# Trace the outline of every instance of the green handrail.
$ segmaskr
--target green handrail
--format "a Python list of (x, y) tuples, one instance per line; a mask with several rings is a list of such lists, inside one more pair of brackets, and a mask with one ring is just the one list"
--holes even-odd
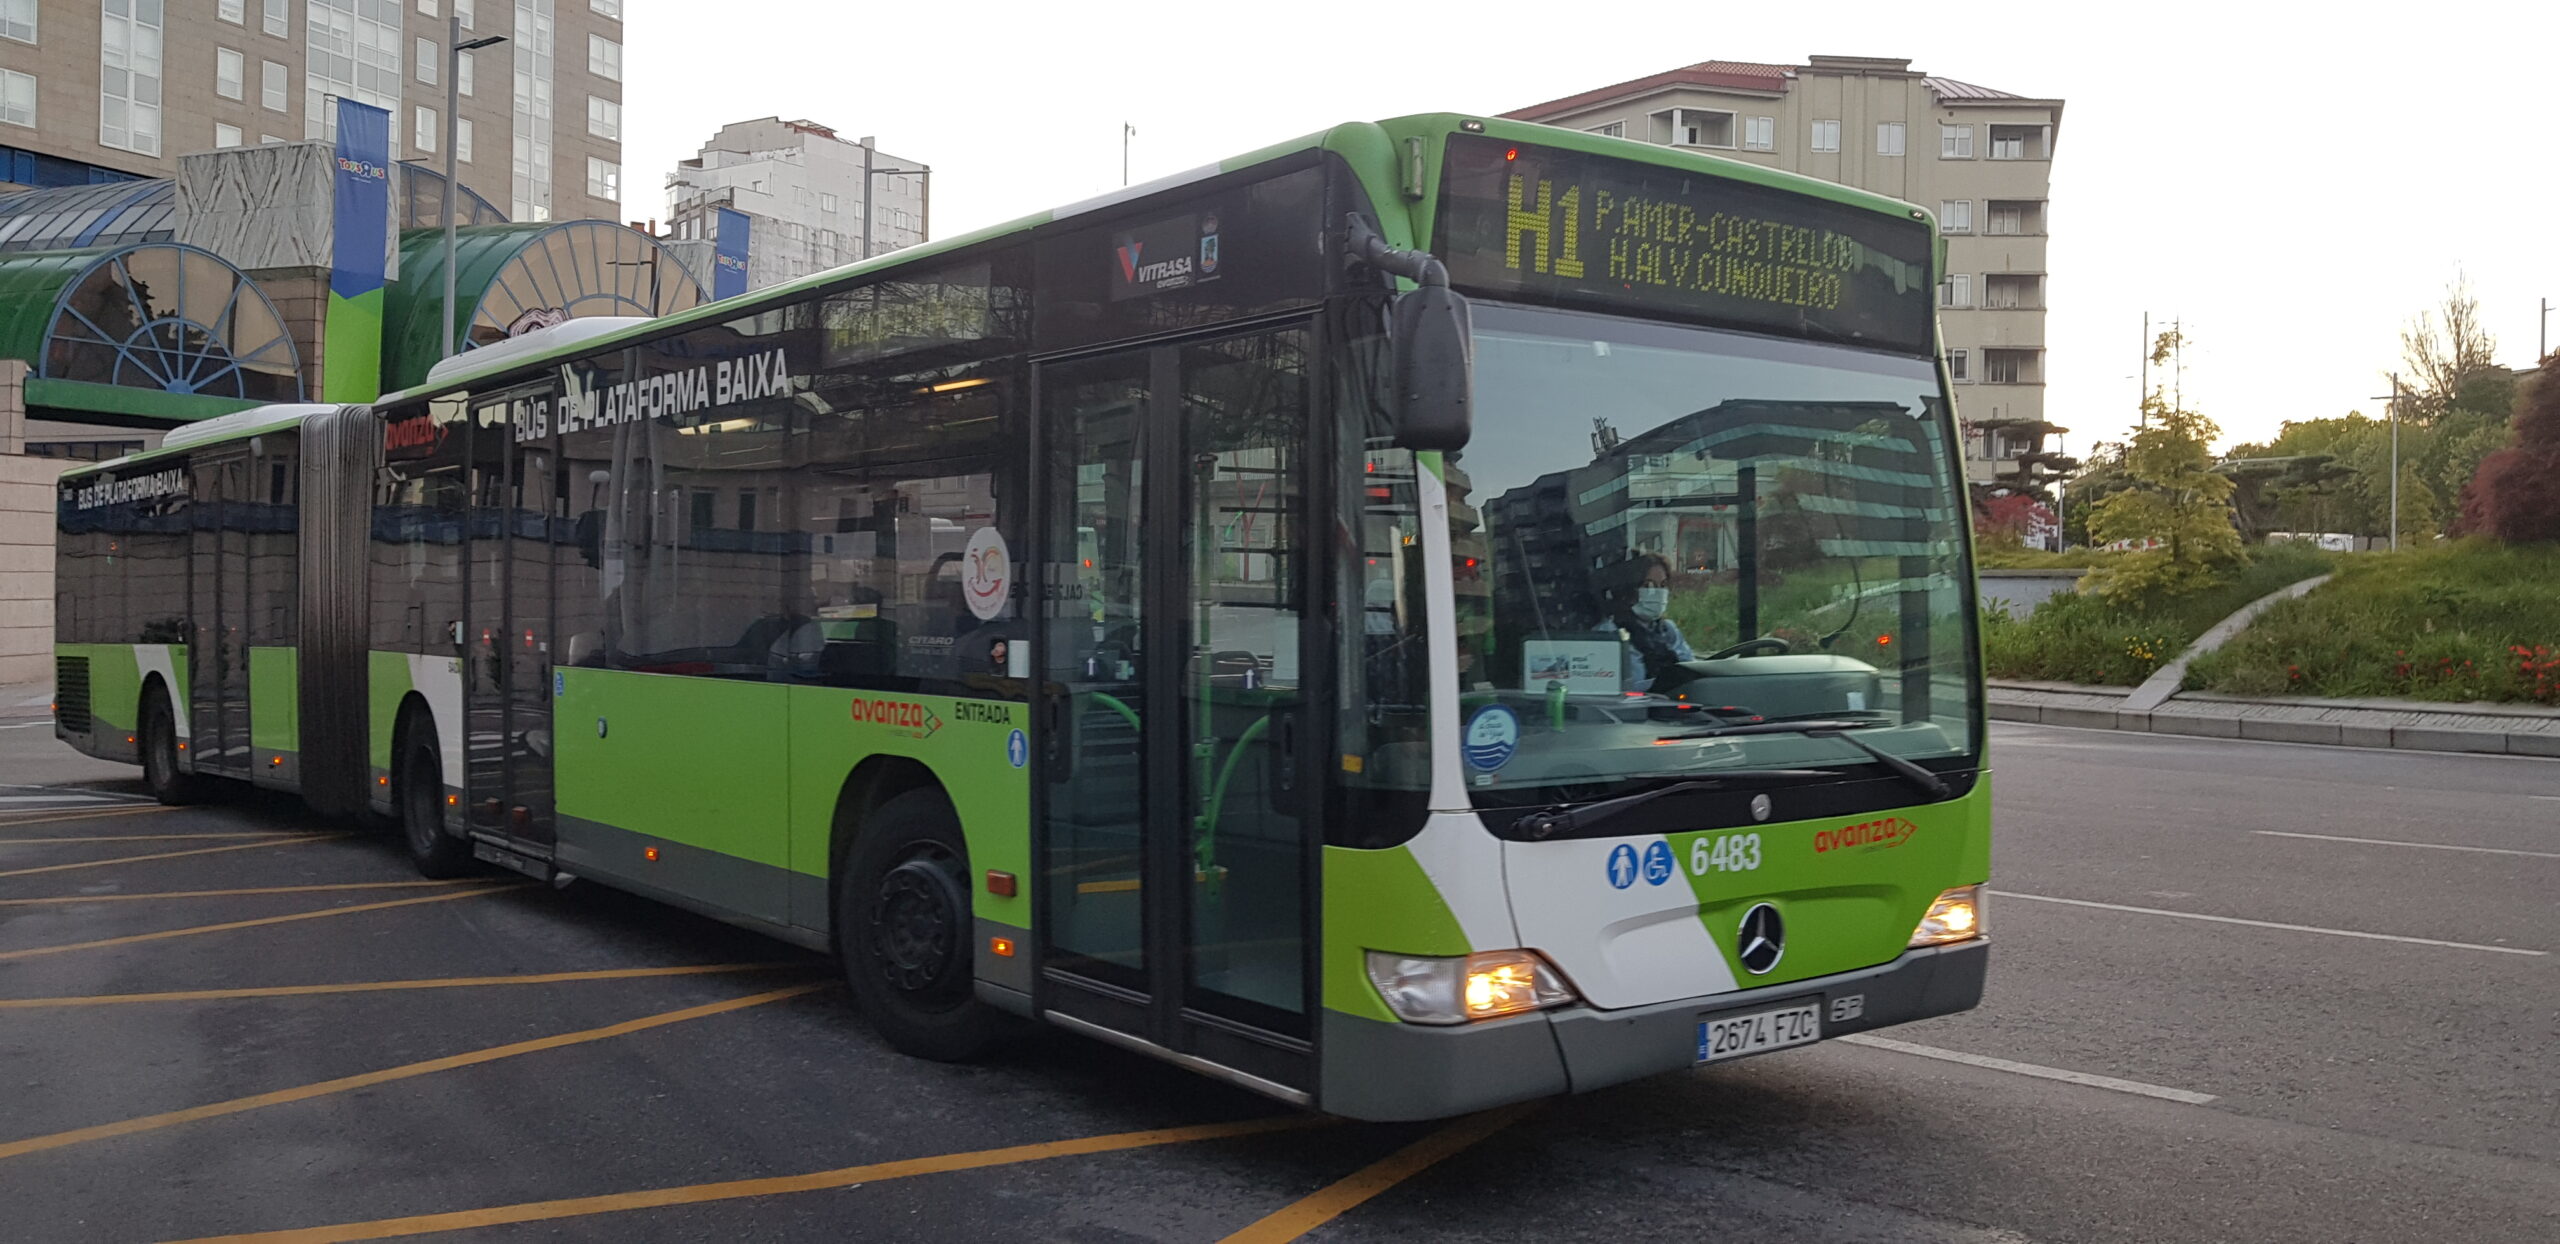
[(1204, 872), (1214, 866), (1216, 828), (1229, 782), (1246, 748), (1257, 741), (1269, 726), (1270, 718), (1266, 716), (1255, 720), (1236, 740), (1213, 782), (1208, 803), (1195, 825), (1200, 834), (1195, 849), (1197, 867)]
[(1109, 692), (1089, 691), (1084, 693), (1122, 716), (1133, 729), (1141, 729), (1141, 724), (1138, 715), (1132, 707)]

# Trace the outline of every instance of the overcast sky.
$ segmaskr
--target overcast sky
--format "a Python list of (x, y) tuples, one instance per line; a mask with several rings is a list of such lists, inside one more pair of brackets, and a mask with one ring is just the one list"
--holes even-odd
[(2560, 20), (2547, 0), (2501, 4), (2446, 0), (2419, 6), (2169, 2), (2099, 9), (2073, 4), (1960, 7), (1836, 2), (1777, 5), (1259, 3), (875, 4), (854, 0), (625, 0), (625, 217), (664, 217), (664, 176), (724, 122), (772, 115), (812, 119), (933, 167), (933, 233), (945, 237), (1118, 187), (1123, 122), (1136, 125), (1129, 170), (1141, 182), (1341, 122), (1440, 110), (1490, 114), (1711, 58), (1800, 64), (1809, 53), (1909, 57), (1917, 70), (2065, 103), (2052, 178), (2047, 408), (2075, 451), (2123, 432), (2135, 408), (2143, 313), (2185, 325), (2185, 396), (2237, 441), (2271, 436), (2282, 421), (2378, 410), (2403, 323), (2467, 270), (2505, 364), (2532, 361), (2539, 298), (2560, 299)]

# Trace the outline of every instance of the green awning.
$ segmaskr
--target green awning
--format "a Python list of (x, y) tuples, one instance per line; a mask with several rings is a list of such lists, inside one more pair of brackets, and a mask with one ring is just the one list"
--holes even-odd
[[(483, 346), (569, 319), (602, 316), (655, 316), (689, 308), (706, 300), (705, 292), (693, 274), (652, 236), (607, 221), (473, 225), (456, 229), (454, 320), (457, 352)], [(387, 393), (418, 385), (441, 356), (442, 325), (438, 316), (445, 274), (444, 236), (437, 228), (403, 231), (398, 281), (390, 284), (385, 313), (382, 389)]]

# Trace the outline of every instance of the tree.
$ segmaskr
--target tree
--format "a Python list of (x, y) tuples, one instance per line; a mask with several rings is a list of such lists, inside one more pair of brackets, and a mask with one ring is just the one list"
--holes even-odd
[(2560, 361), (2547, 360), (2524, 388), (2508, 445), (2486, 455), (2462, 497), (2458, 532), (2483, 534), (2511, 543), (2560, 541)]
[[(2404, 383), (2415, 396), (2406, 413), (2420, 422), (2431, 423), (2446, 412), (2457, 408), (2492, 409), (2502, 416), (2512, 395), (2480, 391), (2482, 381), (2505, 373), (2494, 365), (2495, 340), (2480, 322), (2477, 298), (2472, 294), (2466, 277), (2458, 272), (2439, 307), (2421, 312), (2402, 332), (2403, 361), (2408, 373)], [(2464, 407), (2465, 400), (2497, 403), (2490, 408)]]
[[(2144, 400), (2144, 425), (2127, 446), (2124, 463), (2133, 486), (2097, 502), (2089, 519), (2092, 541), (2103, 544), (2128, 541), (2146, 550), (2091, 575), (2090, 589), (2112, 600), (2189, 593), (2221, 582), (2240, 558), (2242, 546), (2229, 504), (2235, 485), (2230, 477), (2215, 473), (2210, 443), (2219, 430), (2205, 415), (2170, 404), (2156, 391)], [(2159, 350), (2164, 353), (2173, 344), (2164, 333)]]
[(2420, 476), (2415, 465), (2403, 462), (2399, 501), (2399, 542), (2404, 545), (2422, 544), (2433, 541), (2441, 529), (2440, 507), (2437, 495)]

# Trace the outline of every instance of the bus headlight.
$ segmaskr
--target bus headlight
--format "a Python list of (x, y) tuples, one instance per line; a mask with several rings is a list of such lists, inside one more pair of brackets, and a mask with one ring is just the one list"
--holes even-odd
[(1912, 948), (1940, 945), (1978, 938), (1984, 934), (1983, 886), (1967, 885), (1946, 890), (1934, 901), (1918, 924), (1908, 944)]
[(1478, 952), (1464, 957), (1424, 957), (1369, 951), (1366, 957), (1368, 976), (1391, 1011), (1407, 1023), (1449, 1025), (1521, 1013), (1572, 1002), (1578, 997), (1555, 969), (1534, 952), (1520, 950)]

